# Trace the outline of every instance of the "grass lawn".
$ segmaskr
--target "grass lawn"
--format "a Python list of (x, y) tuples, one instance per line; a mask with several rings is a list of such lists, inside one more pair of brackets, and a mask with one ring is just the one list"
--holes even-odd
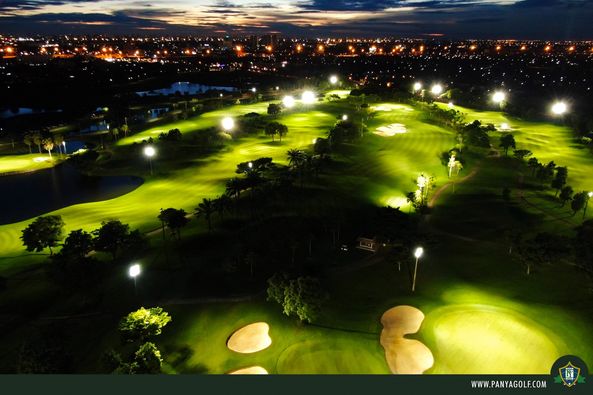
[[(539, 268), (527, 278), (522, 267), (508, 253), (502, 232), (509, 223), (527, 221), (535, 227), (553, 226), (525, 207), (509, 207), (500, 196), (501, 189), (517, 177), (513, 168), (507, 168), (503, 159), (485, 159), (475, 178), (443, 194), (425, 225), (435, 234), (421, 262), (417, 292), (411, 295), (408, 266), (399, 272), (394, 262), (383, 261), (350, 271), (328, 273), (326, 281), (332, 296), (316, 325), (303, 325), (282, 315), (279, 306), (263, 301), (263, 297), (244, 302), (224, 303), (163, 304), (174, 319), (157, 341), (165, 356), (166, 371), (173, 373), (223, 373), (254, 365), (263, 366), (269, 373), (390, 373), (379, 340), (381, 330), (380, 317), (388, 309), (405, 303), (417, 307), (427, 315), (419, 333), (408, 336), (424, 342), (432, 351), (436, 363), (429, 373), (547, 373), (558, 356), (573, 352), (592, 365), (593, 357), (590, 314), (593, 308), (586, 281), (573, 267), (555, 266)], [(341, 115), (358, 116), (346, 101), (337, 101), (296, 108), (276, 118), (290, 129), (281, 144), (261, 135), (244, 137), (229, 142), (224, 149), (204, 156), (161, 152), (164, 145), (155, 143), (160, 152), (154, 160), (155, 176), (149, 177), (146, 167), (135, 170), (147, 176), (144, 184), (133, 192), (111, 200), (72, 206), (54, 212), (65, 219), (67, 229), (95, 229), (103, 219), (116, 218), (145, 231), (159, 227), (156, 217), (160, 208), (172, 207), (192, 210), (202, 198), (220, 195), (238, 163), (267, 156), (286, 164), (286, 151), (291, 148), (311, 148), (313, 139), (324, 135)], [(422, 122), (415, 107), (378, 102), (376, 115), (365, 123), (369, 131), (359, 143), (344, 146), (338, 158), (340, 173), (328, 178), (326, 187), (378, 205), (405, 206), (405, 193), (415, 189), (415, 178), (421, 173), (434, 176), (437, 187), (447, 182), (446, 169), (440, 164), (439, 154), (455, 145), (453, 132)], [(474, 118), (497, 124), (507, 121), (515, 131), (519, 148), (531, 149), (541, 161), (550, 160), (569, 167), (569, 184), (584, 188), (591, 161), (586, 152), (572, 145), (568, 129), (559, 126), (506, 119), (501, 113), (463, 110), (470, 121)], [(217, 125), (223, 117), (266, 111), (268, 102), (232, 107), (150, 129), (119, 141), (113, 152), (114, 160), (130, 154), (130, 144), (176, 127), (186, 134)], [(234, 331), (248, 324), (261, 321), (269, 323), (272, 346), (260, 352), (244, 355), (227, 350), (226, 341)], [(32, 258), (24, 254), (18, 235), (29, 221), (0, 226), (0, 272), (26, 267)], [(116, 342), (115, 325), (111, 331), (103, 324), (101, 339), (87, 347), (96, 348), (87, 354), (89, 367), (96, 363), (100, 348)], [(401, 124), (406, 132), (385, 137), (374, 133), (379, 127)], [(184, 237), (195, 236), (202, 228), (193, 224)]]
[(14, 173), (34, 171), (53, 167), (58, 161), (55, 156), (51, 160), (47, 154), (37, 154), (12, 155), (8, 155), (0, 156), (0, 176), (4, 173)]

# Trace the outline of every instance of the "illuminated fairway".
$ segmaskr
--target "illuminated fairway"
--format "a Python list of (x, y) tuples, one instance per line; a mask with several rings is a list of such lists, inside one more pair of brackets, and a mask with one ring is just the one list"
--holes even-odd
[(51, 160), (47, 154), (27, 154), (23, 155), (12, 155), (0, 156), (0, 175), (4, 173), (36, 171), (37, 170), (53, 167), (56, 162), (55, 157)]
[[(238, 163), (266, 156), (281, 164), (286, 164), (286, 151), (292, 148), (309, 149), (312, 145), (313, 139), (324, 136), (343, 112), (352, 112), (352, 108), (345, 102), (336, 102), (298, 108), (277, 117), (278, 121), (287, 125), (290, 131), (280, 143), (272, 143), (269, 137), (260, 135), (243, 137), (236, 141), (229, 142), (224, 150), (199, 159), (184, 158), (188, 166), (159, 175), (158, 153), (154, 161), (156, 177), (148, 177), (142, 186), (130, 193), (111, 200), (75, 205), (52, 212), (62, 216), (66, 224), (66, 230), (77, 229), (94, 230), (104, 219), (117, 218), (135, 228), (147, 231), (158, 227), (157, 214), (164, 205), (184, 209), (190, 213), (202, 198), (216, 196), (224, 191), (225, 182), (230, 178), (236, 176), (235, 169)], [(349, 173), (338, 179), (339, 185), (349, 191), (364, 191), (363, 198), (380, 205), (405, 206), (405, 193), (415, 188), (414, 179), (421, 172), (432, 174), (445, 173), (436, 155), (451, 147), (452, 134), (436, 126), (423, 123), (417, 119), (419, 114), (408, 105), (390, 105), (389, 111), (380, 112), (366, 124), (370, 129), (398, 122), (404, 124), (409, 132), (389, 139), (373, 135), (366, 136), (353, 150), (350, 160)], [(189, 120), (172, 123), (119, 140), (118, 145), (125, 145), (176, 127), (186, 133), (217, 125), (225, 115), (235, 116), (256, 111), (265, 113), (268, 102), (251, 105), (238, 105), (204, 114)], [(0, 226), (0, 249), (3, 257), (21, 255), (23, 251), (19, 236), (29, 221)], [(10, 264), (10, 260), (1, 260), (0, 264)]]
[[(590, 190), (592, 186), (590, 179), (590, 170), (593, 165), (593, 158), (587, 148), (575, 142), (575, 138), (572, 132), (568, 127), (544, 122), (530, 122), (511, 117), (499, 111), (480, 111), (455, 105), (455, 109), (461, 111), (466, 117), (466, 121), (480, 120), (483, 124), (492, 123), (500, 130), (500, 124), (507, 123), (511, 129), (507, 131), (514, 135), (517, 145), (517, 149), (526, 149), (532, 151), (534, 156), (542, 163), (553, 161), (559, 166), (567, 166), (569, 170), (569, 184), (576, 190), (581, 189)], [(496, 148), (499, 143), (498, 139), (499, 133), (492, 133), (491, 138), (492, 143)], [(447, 109), (446, 104), (438, 103), (441, 108)]]

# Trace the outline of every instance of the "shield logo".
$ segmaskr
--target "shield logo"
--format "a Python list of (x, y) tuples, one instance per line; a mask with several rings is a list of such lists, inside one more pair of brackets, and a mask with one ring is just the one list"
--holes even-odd
[(560, 377), (562, 381), (565, 386), (570, 387), (575, 386), (578, 381), (580, 374), (581, 369), (575, 366), (569, 361), (565, 366), (559, 368)]

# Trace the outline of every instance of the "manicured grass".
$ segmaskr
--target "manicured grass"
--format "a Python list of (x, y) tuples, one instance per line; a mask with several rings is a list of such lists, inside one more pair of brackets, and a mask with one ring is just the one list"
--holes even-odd
[[(417, 291), (411, 294), (408, 265), (398, 272), (396, 263), (384, 260), (355, 270), (328, 274), (326, 281), (331, 297), (316, 325), (302, 325), (282, 315), (279, 306), (262, 301), (263, 297), (243, 302), (163, 305), (174, 319), (157, 341), (164, 352), (167, 371), (182, 373), (224, 373), (256, 364), (273, 373), (389, 373), (379, 341), (381, 314), (390, 307), (407, 304), (420, 308), (427, 316), (418, 334), (408, 336), (422, 341), (431, 349), (436, 361), (429, 373), (547, 373), (553, 361), (560, 355), (573, 353), (593, 364), (590, 314), (592, 307), (586, 281), (573, 267), (542, 267), (527, 278), (522, 267), (507, 252), (502, 230), (514, 221), (532, 221), (532, 226), (542, 226), (540, 218), (518, 208), (511, 212), (500, 197), (501, 188), (516, 179), (515, 169), (504, 167), (505, 160), (486, 159), (475, 179), (443, 194), (429, 220), (438, 242), (429, 243), (421, 263)], [(232, 140), (223, 150), (205, 156), (189, 155), (178, 158), (184, 166), (177, 165), (164, 154), (154, 160), (156, 174), (132, 193), (107, 201), (70, 206), (54, 213), (62, 215), (69, 229), (94, 229), (106, 218), (115, 218), (146, 231), (158, 227), (156, 216), (160, 208), (175, 207), (191, 211), (203, 197), (213, 197), (223, 191), (225, 181), (235, 175), (235, 164), (269, 155), (277, 163), (286, 163), (286, 151), (291, 148), (310, 148), (313, 139), (324, 135), (340, 115), (358, 116), (350, 105), (343, 101), (298, 107), (276, 118), (290, 129), (281, 144), (261, 135)], [(359, 142), (344, 145), (338, 157), (340, 173), (328, 178), (326, 187), (378, 205), (405, 206), (405, 193), (415, 189), (415, 178), (421, 173), (434, 176), (437, 187), (448, 181), (438, 155), (454, 146), (453, 132), (422, 122), (418, 111), (411, 106), (382, 103), (371, 106), (387, 108), (365, 123), (369, 131)], [(468, 117), (496, 123), (507, 122), (515, 129), (519, 148), (531, 149), (540, 160), (547, 160), (550, 149), (559, 157), (549, 157), (559, 165), (569, 165), (569, 183), (579, 186), (592, 163), (580, 150), (569, 145), (569, 131), (563, 127), (509, 120), (498, 112), (470, 113)], [(268, 102), (244, 106), (235, 106), (146, 131), (119, 141), (114, 154), (116, 159), (132, 143), (175, 127), (188, 134), (217, 125), (223, 116), (237, 116), (253, 111), (265, 114)], [(237, 329), (259, 320), (269, 323), (272, 346), (260, 352), (247, 355), (231, 352), (226, 346), (227, 338)], [(28, 263), (18, 237), (28, 221), (0, 227), (0, 249), (3, 257), (13, 256), (17, 258), (0, 260), (5, 269)], [(395, 123), (403, 124), (408, 132), (386, 138), (372, 133), (379, 127)], [(115, 329), (105, 335), (101, 347), (115, 338)], [(193, 227), (183, 237), (199, 232)]]
[(14, 173), (34, 171), (52, 167), (57, 163), (57, 158), (55, 155), (51, 160), (47, 154), (24, 154), (22, 155), (10, 155), (0, 156), (0, 176), (4, 173)]

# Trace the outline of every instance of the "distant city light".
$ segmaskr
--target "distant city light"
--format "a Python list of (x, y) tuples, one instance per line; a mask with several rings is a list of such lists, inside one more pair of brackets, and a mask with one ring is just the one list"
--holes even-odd
[(221, 123), (222, 124), (222, 128), (226, 131), (229, 131), (233, 129), (235, 125), (233, 118), (229, 117), (224, 117)]
[(307, 104), (311, 104), (315, 102), (316, 98), (315, 94), (311, 91), (306, 91), (302, 93), (301, 99), (303, 103)]
[(438, 84), (436, 84), (432, 86), (431, 91), (432, 94), (437, 96), (443, 93), (443, 89), (442, 85)]
[(505, 101), (506, 99), (506, 95), (504, 92), (500, 91), (496, 91), (492, 96), (492, 101), (495, 103), (499, 104)]
[(552, 105), (551, 110), (554, 115), (562, 115), (567, 112), (568, 108), (566, 103), (562, 102), (557, 102)]
[(291, 96), (285, 96), (282, 101), (284, 107), (286, 108), (290, 108), (294, 107), (295, 103), (295, 99)]
[(329, 82), (333, 85), (335, 85), (338, 81), (338, 77), (336, 75), (332, 75), (331, 77), (330, 75)]

